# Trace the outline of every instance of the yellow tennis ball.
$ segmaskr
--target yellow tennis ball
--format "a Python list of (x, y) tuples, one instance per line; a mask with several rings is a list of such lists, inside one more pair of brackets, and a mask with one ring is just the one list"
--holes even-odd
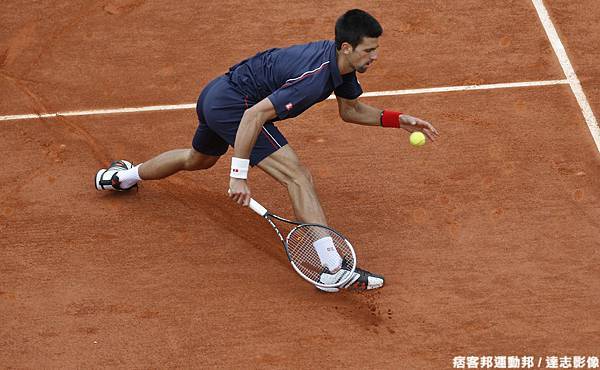
[(426, 143), (426, 139), (425, 135), (421, 132), (417, 131), (418, 132), (413, 132), (410, 136), (409, 140), (412, 145), (418, 147), (422, 146)]

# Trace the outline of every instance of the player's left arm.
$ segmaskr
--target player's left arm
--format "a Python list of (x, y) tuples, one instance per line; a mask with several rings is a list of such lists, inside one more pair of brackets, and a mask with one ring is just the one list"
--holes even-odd
[(361, 102), (359, 99), (346, 99), (336, 96), (340, 117), (346, 122), (363, 125), (372, 126), (378, 126), (402, 128), (409, 132), (421, 131), (433, 141), (439, 134), (436, 128), (430, 123), (419, 118), (396, 112), (386, 111)]

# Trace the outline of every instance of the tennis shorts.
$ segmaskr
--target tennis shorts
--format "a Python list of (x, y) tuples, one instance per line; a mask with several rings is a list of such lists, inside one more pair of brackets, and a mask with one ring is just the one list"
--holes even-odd
[[(230, 84), (228, 76), (223, 75), (210, 82), (203, 90), (199, 97), (196, 108), (199, 124), (193, 139), (192, 145), (195, 150), (201, 153), (212, 156), (220, 156), (226, 153), (229, 146), (233, 147), (240, 122), (245, 110), (258, 102), (251, 101)], [(279, 149), (287, 144), (287, 140), (272, 122), (266, 122), (262, 128), (250, 156), (250, 165), (254, 166)]]

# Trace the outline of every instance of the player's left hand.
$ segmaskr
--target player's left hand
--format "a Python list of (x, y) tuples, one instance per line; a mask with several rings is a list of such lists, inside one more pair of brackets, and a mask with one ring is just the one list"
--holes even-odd
[(400, 122), (400, 127), (411, 133), (418, 131), (423, 132), (430, 140), (435, 141), (436, 138), (439, 137), (439, 133), (435, 127), (430, 123), (421, 119), (406, 114), (402, 114), (399, 118)]

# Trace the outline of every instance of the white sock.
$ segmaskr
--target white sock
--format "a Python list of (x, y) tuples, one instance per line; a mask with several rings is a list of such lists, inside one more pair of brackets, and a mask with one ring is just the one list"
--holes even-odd
[(138, 168), (142, 165), (140, 164), (128, 170), (123, 170), (118, 172), (117, 176), (119, 180), (120, 186), (123, 188), (129, 188), (134, 185), (141, 180), (140, 175), (139, 177)]
[(324, 237), (314, 242), (313, 245), (316, 251), (323, 266), (327, 268), (332, 272), (337, 272), (341, 267), (342, 261), (341, 257), (337, 251), (331, 237)]

